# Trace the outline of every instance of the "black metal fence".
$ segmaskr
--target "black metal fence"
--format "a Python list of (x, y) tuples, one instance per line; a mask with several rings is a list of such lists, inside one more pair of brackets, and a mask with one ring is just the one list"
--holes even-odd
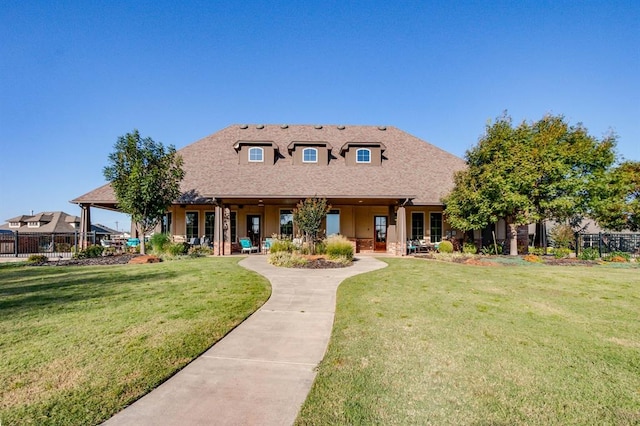
[(640, 255), (640, 233), (599, 233), (597, 234), (578, 234), (579, 249), (582, 250), (586, 248), (595, 248), (599, 250), (600, 255), (613, 252), (624, 252), (636, 256)]
[(49, 257), (70, 257), (76, 248), (85, 242), (85, 245), (91, 245), (96, 243), (96, 232), (82, 233), (34, 233), (18, 232), (16, 231), (11, 233), (0, 233), (0, 256), (7, 257), (27, 257), (33, 254), (43, 254)]

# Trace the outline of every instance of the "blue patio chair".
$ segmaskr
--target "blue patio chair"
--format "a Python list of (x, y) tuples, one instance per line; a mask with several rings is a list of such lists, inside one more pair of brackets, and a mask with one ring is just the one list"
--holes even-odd
[(267, 238), (263, 241), (262, 246), (262, 251), (263, 253), (267, 253), (271, 250), (270, 249), (272, 242), (272, 238)]
[(240, 241), (241, 248), (241, 252), (244, 253), (246, 252), (250, 254), (254, 252), (258, 253), (259, 249), (259, 247), (255, 246), (253, 246), (251, 240), (248, 238), (240, 238), (239, 243)]
[(407, 240), (407, 254), (411, 254), (413, 252), (414, 254), (417, 253), (417, 246), (414, 240)]

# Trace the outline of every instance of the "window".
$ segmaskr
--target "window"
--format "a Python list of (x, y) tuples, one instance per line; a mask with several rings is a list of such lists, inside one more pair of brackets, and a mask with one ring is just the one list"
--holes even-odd
[(38, 228), (40, 226), (40, 222), (28, 222), (28, 224), (27, 224), (29, 228)]
[(189, 239), (194, 238), (198, 238), (199, 233), (198, 224), (199, 215), (198, 212), (186, 212), (186, 238)]
[(213, 212), (205, 212), (205, 229), (204, 236), (210, 239), (210, 241), (213, 241), (214, 236), (215, 218), (215, 213)]
[(305, 148), (302, 153), (303, 159), (303, 163), (317, 163), (318, 152), (316, 148)]
[(280, 225), (279, 232), (281, 236), (293, 238), (293, 217), (292, 210), (280, 210)]
[(169, 212), (164, 215), (161, 222), (161, 232), (164, 233), (169, 234), (171, 233), (172, 217), (172, 213)]
[(326, 217), (326, 236), (336, 235), (340, 233), (340, 210), (330, 210)]
[(236, 212), (232, 211), (231, 213), (230, 211), (230, 219), (229, 217), (230, 222), (229, 227), (230, 225), (230, 235), (232, 243), (237, 241), (237, 216)]
[(263, 148), (259, 147), (251, 147), (248, 152), (249, 158), (249, 162), (263, 162), (264, 155), (264, 151)]
[(20, 222), (10, 222), (9, 225), (10, 228), (19, 228), (20, 226)]
[(442, 213), (430, 213), (430, 242), (435, 243), (440, 242), (442, 238)]
[(370, 149), (362, 148), (361, 148), (356, 151), (356, 162), (359, 163), (370, 163), (371, 161), (371, 153)]
[(424, 213), (420, 212), (412, 212), (411, 236), (411, 239), (415, 239), (419, 240), (424, 238)]

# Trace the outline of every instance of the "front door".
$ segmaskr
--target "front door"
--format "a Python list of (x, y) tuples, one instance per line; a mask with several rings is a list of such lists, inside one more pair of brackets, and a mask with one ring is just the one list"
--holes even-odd
[(261, 219), (259, 215), (247, 215), (247, 237), (251, 239), (253, 246), (260, 247), (261, 237), (261, 232), (260, 219)]
[(374, 216), (374, 251), (386, 251), (387, 229), (387, 216)]

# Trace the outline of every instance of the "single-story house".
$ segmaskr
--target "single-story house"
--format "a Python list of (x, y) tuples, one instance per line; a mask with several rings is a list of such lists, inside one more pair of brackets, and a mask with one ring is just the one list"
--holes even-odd
[[(292, 211), (300, 200), (310, 197), (325, 197), (332, 207), (322, 227), (325, 235), (340, 234), (352, 241), (357, 252), (386, 252), (398, 255), (406, 254), (406, 239), (426, 239), (434, 243), (457, 233), (447, 225), (440, 199), (453, 188), (453, 173), (466, 167), (462, 159), (397, 128), (388, 126), (295, 125), (232, 125), (178, 150), (184, 161), (185, 177), (181, 184), (182, 196), (172, 204), (158, 230), (169, 233), (176, 239), (208, 238), (218, 256), (239, 251), (238, 238), (249, 237), (258, 247), (262, 239), (276, 235), (294, 237), (299, 233), (292, 221)], [(72, 200), (81, 206), (83, 227), (88, 230), (91, 207), (118, 210), (117, 200), (109, 183)]]

